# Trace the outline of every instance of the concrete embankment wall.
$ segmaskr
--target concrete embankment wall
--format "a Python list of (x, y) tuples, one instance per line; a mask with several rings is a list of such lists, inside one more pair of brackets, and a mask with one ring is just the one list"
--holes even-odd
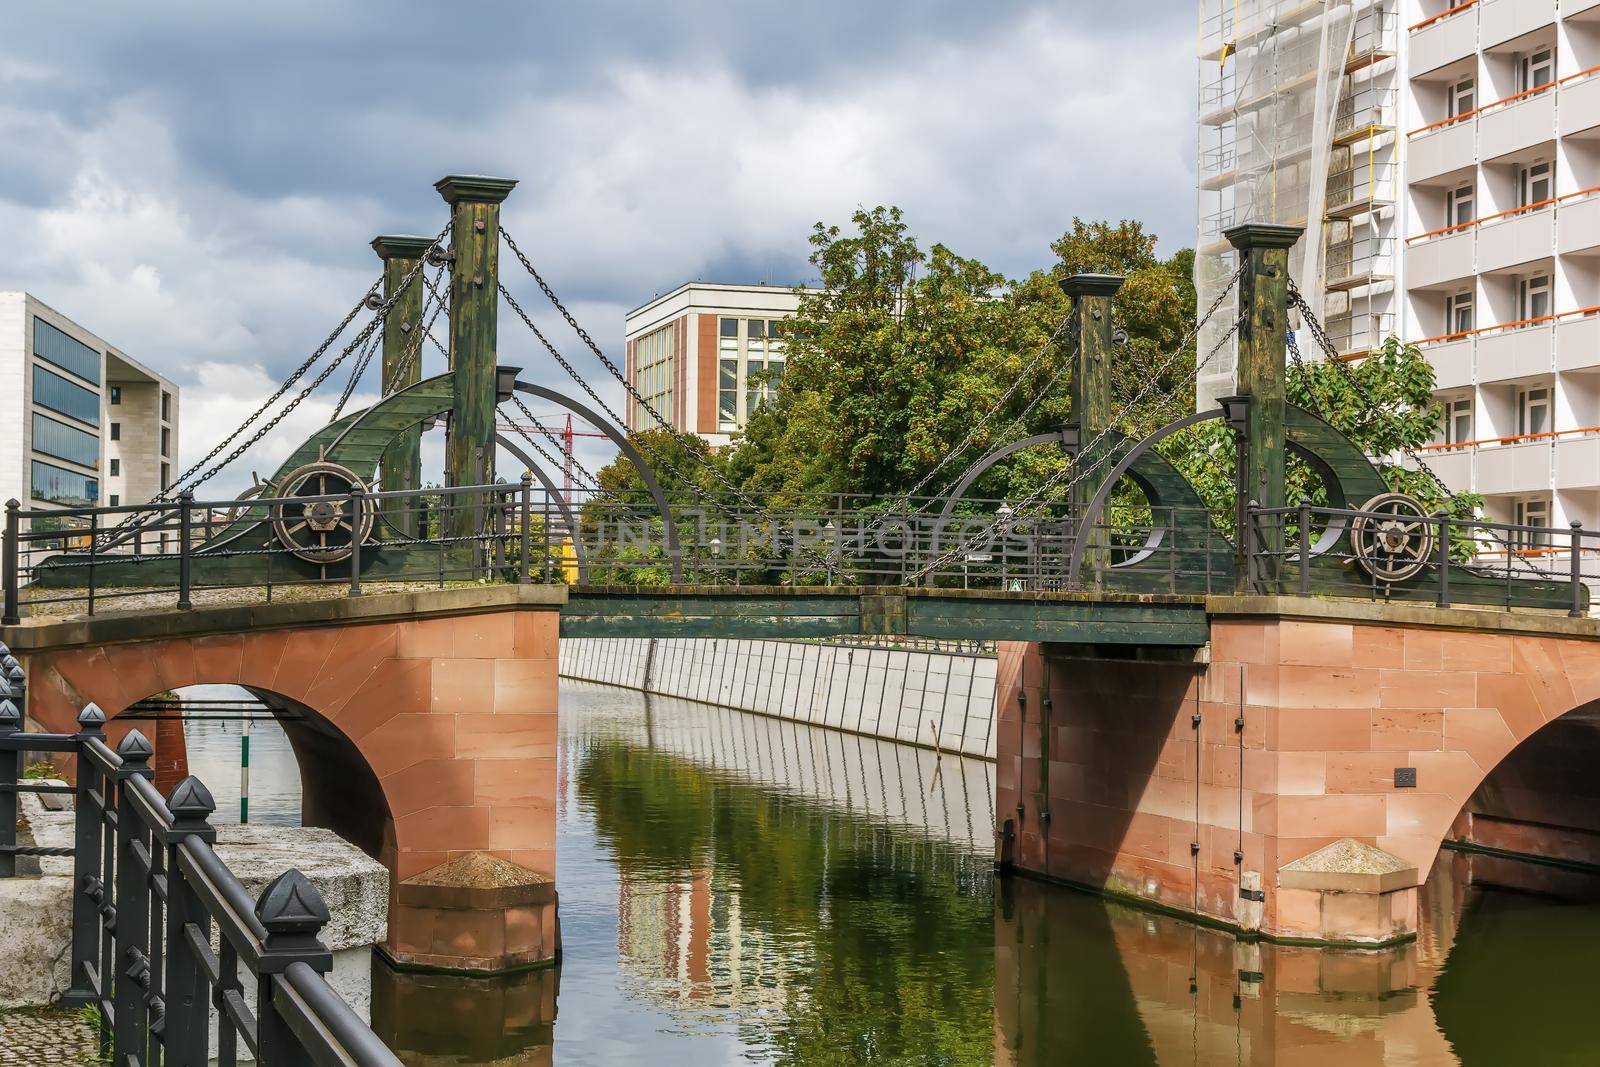
[(690, 639), (567, 639), (560, 644), (560, 673), (566, 677), (605, 683), (989, 759), (995, 756), (994, 703), (997, 658), (991, 653), (903, 648), (875, 645), (771, 640)]

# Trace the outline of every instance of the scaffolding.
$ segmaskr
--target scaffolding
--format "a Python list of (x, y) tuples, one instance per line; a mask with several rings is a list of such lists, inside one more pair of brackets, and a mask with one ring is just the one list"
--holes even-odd
[[(1361, 325), (1346, 332), (1362, 344), (1389, 309), (1371, 306), (1374, 295), (1392, 293), (1392, 222), (1396, 183), (1395, 143), (1397, 18), (1393, 0), (1199, 0), (1199, 136), (1198, 227), (1195, 275), (1199, 307), (1209, 307), (1235, 270), (1238, 262), (1224, 235), (1229, 228), (1250, 222), (1302, 226), (1307, 231), (1290, 256), (1291, 270), (1317, 313)], [(1237, 312), (1229, 303), (1199, 335), (1200, 359), (1215, 351), (1196, 379), (1196, 402), (1202, 408), (1234, 390), (1235, 350), (1226, 333)]]

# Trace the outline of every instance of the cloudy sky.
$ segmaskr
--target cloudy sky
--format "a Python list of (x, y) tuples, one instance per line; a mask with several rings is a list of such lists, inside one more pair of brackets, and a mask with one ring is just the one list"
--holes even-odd
[[(1053, 4), (959, 0), (852, 0), (543, 4), (278, 0), (270, 5), (161, 0), (152, 3), (9, 4), (0, 38), (0, 289), (26, 289), (183, 386), (183, 458), (196, 460), (307, 355), (378, 274), (369, 239), (382, 232), (437, 232), (447, 217), (431, 183), (445, 173), (490, 173), (520, 178), (503, 220), (599, 342), (619, 358), (624, 311), (691, 278), (790, 284), (807, 278), (805, 235), (815, 220), (844, 221), (857, 205), (900, 204), (916, 232), (1016, 275), (1048, 261), (1048, 243), (1073, 217), (1143, 219), (1170, 250), (1192, 242), (1194, 0), (1060, 0)], [(334, 374), (326, 401), (310, 400), (215, 488), (237, 488), (253, 466), (265, 473), (329, 413), (344, 374)], [(565, 378), (514, 320), (501, 322), (501, 358), (554, 385)], [(611, 401), (623, 395), (544, 306), (537, 316)], [(534, 290), (508, 273), (506, 280), (532, 310)]]

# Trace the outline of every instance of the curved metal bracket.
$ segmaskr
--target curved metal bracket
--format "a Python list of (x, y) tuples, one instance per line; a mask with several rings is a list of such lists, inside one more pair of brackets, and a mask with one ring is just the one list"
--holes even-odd
[(587, 553), (579, 533), (579, 528), (574, 514), (561, 492), (546, 472), (518, 445), (504, 434), (496, 434), (497, 443), (522, 462), (539, 482), (562, 515), (573, 542), (580, 584), (587, 584), (589, 580)]
[(948, 494), (934, 526), (930, 544), (930, 557), (937, 560), (942, 533), (950, 519), (956, 506), (970, 487), (979, 478), (1000, 462), (1016, 452), (1054, 442), (1060, 443), (1069, 455), (1076, 455), (1076, 450), (1068, 441), (1068, 427), (1063, 427), (1054, 432), (1034, 435), (1002, 446), (980, 459)]
[(1122, 459), (1117, 462), (1098, 487), (1079, 520), (1067, 573), (1068, 588), (1077, 588), (1078, 577), (1087, 547), (1085, 533), (1098, 519), (1118, 482), (1134, 463), (1160, 441), (1176, 433), (1200, 423), (1222, 418), (1224, 414), (1221, 408), (1199, 412), (1171, 423), (1138, 442)]
[(560, 405), (584, 418), (608, 437), (638, 470), (662, 517), (667, 549), (674, 581), (682, 582), (683, 562), (675, 525), (670, 507), (653, 474), (641, 455), (628, 440), (626, 435), (581, 402), (547, 387), (519, 381), (515, 382), (515, 389)]

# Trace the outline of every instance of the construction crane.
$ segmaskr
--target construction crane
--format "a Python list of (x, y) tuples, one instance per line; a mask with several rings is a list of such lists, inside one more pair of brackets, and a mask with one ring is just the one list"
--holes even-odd
[(499, 430), (521, 431), (526, 434), (543, 434), (549, 437), (559, 437), (562, 444), (563, 472), (562, 490), (565, 501), (571, 503), (573, 479), (574, 445), (576, 437), (605, 439), (606, 435), (597, 431), (583, 431), (574, 428), (572, 416), (568, 413), (563, 422), (553, 423), (542, 420), (535, 422), (522, 422), (503, 419), (498, 420)]

